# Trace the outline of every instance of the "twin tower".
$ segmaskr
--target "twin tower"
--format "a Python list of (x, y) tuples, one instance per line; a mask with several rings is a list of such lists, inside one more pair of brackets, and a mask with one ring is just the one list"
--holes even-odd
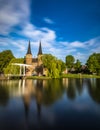
[(27, 76), (31, 76), (32, 74), (37, 75), (42, 75), (43, 73), (43, 69), (42, 60), (41, 59), (43, 54), (42, 53), (42, 49), (41, 42), (39, 43), (39, 47), (37, 57), (35, 58), (33, 58), (31, 51), (31, 47), (30, 42), (29, 40), (28, 48), (25, 58), (25, 62), (27, 65), (26, 70), (26, 74)]

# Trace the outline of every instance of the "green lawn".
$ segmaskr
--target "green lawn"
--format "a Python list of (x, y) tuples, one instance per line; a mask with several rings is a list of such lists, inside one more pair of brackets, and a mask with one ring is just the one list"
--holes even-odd
[[(83, 74), (64, 74), (59, 78), (100, 78), (100, 76), (95, 75)], [(30, 76), (26, 77), (26, 79), (53, 79), (51, 77), (39, 76)], [(0, 78), (0, 80), (6, 79), (8, 78)], [(16, 78), (16, 79), (20, 79), (18, 78)], [(15, 79), (15, 78), (14, 78), (14, 79)]]
[(62, 78), (100, 78), (100, 76), (95, 75), (83, 74), (64, 74), (63, 73)]
[[(95, 75), (83, 74), (64, 74), (59, 78), (100, 78), (100, 76)], [(27, 77), (27, 79), (51, 79), (51, 77), (39, 76), (31, 76)]]
[(40, 76), (29, 76), (25, 78), (29, 79), (50, 79), (50, 77)]

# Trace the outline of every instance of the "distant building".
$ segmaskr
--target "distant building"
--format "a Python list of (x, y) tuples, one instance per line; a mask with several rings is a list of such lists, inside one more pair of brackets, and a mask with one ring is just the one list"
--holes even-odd
[(43, 75), (44, 73), (43, 74), (44, 70), (42, 60), (43, 59), (41, 59), (43, 55), (42, 50), (41, 42), (39, 43), (39, 47), (37, 57), (35, 58), (33, 58), (31, 51), (31, 47), (30, 42), (29, 40), (28, 48), (25, 58), (25, 63), (27, 64), (32, 66), (30, 66), (26, 67), (26, 76), (37, 75)]

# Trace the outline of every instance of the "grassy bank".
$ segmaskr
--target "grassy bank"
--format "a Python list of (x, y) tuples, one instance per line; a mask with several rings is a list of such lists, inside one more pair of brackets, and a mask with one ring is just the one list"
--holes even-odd
[[(59, 78), (100, 78), (100, 76), (95, 75), (81, 74), (64, 74)], [(37, 76), (31, 76), (27, 77), (27, 79), (51, 79), (51, 77)]]
[(100, 76), (95, 75), (83, 74), (64, 74), (63, 73), (62, 78), (100, 78)]
[[(64, 74), (59, 78), (100, 78), (100, 76), (95, 75), (81, 74)], [(53, 79), (51, 77), (39, 76), (27, 76), (29, 77), (25, 77), (25, 79)], [(8, 78), (6, 77), (0, 77), (0, 80), (7, 80)], [(15, 77), (13, 78), (9, 78), (10, 79), (21, 79), (16, 77)]]
[(39, 76), (30, 76), (26, 77), (26, 79), (51, 79), (51, 77)]

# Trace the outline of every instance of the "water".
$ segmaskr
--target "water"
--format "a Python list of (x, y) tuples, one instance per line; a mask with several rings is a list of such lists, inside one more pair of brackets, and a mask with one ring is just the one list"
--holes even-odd
[(100, 129), (100, 79), (76, 79), (64, 78), (66, 79), (38, 80), (14, 80), (0, 81), (0, 130), (32, 130), (39, 129), (37, 130), (47, 129), (45, 130), (52, 129), (84, 129)]

